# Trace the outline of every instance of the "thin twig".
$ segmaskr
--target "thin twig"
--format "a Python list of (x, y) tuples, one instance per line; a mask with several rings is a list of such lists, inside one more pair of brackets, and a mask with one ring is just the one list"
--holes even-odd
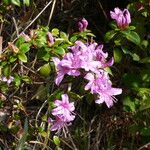
[(36, 71), (35, 71), (30, 68), (29, 68), (23, 64), (19, 64), (31, 72), (37, 75)]
[[(1, 58), (2, 50), (2, 46), (3, 38), (4, 37), (0, 36), (0, 56)], [(0, 77), (1, 75), (1, 66), (0, 68)]]
[(98, 3), (103, 13), (106, 20), (108, 20), (107, 14), (106, 14), (105, 10), (104, 10), (102, 5), (100, 1), (98, 1)]
[[(42, 10), (29, 24), (30, 25), (25, 26), (27, 27), (21, 32), (24, 32), (36, 21), (39, 17), (46, 9), (52, 2), (51, 0)], [(18, 38), (19, 36), (20, 38), (20, 34), (18, 37), (13, 40), (14, 43)]]
[(0, 36), (2, 33), (3, 25), (3, 21), (0, 26)]
[(47, 100), (45, 100), (45, 101), (40, 108), (36, 116), (35, 126), (38, 128), (37, 121), (42, 109), (44, 108), (47, 103)]
[(24, 32), (35, 22), (38, 18), (46, 9), (52, 2), (51, 0), (42, 10), (31, 22), (23, 31)]
[(75, 144), (73, 140), (69, 130), (67, 126), (65, 126), (65, 128), (67, 132), (71, 142), (74, 149), (74, 150), (78, 150), (78, 149)]
[(14, 23), (15, 28), (17, 36), (17, 39), (19, 37), (19, 33), (17, 23), (14, 17), (12, 17), (12, 19)]
[(71, 149), (74, 150), (74, 148), (61, 138), (59, 139)]
[(150, 142), (146, 144), (139, 148), (138, 150), (141, 150), (145, 148), (149, 148), (147, 147), (150, 146)]
[(56, 0), (53, 0), (53, 2), (51, 10), (49, 17), (47, 26), (49, 26), (50, 22), (51, 21), (54, 10), (56, 2)]

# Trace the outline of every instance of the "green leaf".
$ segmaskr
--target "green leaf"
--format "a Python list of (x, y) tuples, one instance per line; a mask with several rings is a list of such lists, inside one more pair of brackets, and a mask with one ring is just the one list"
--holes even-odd
[(29, 51), (30, 49), (30, 44), (28, 43), (23, 43), (22, 46), (21, 44), (19, 48), (22, 53), (25, 53)]
[(87, 36), (96, 37), (93, 33), (89, 32), (86, 34)]
[(140, 63), (150, 63), (150, 57), (146, 57), (142, 59), (141, 58)]
[(11, 0), (12, 4), (16, 5), (20, 7), (21, 4), (20, 0)]
[(139, 45), (141, 40), (140, 39), (139, 35), (135, 32), (133, 31), (122, 31), (122, 32), (127, 39), (137, 45)]
[(68, 35), (64, 32), (60, 32), (60, 37), (66, 41), (68, 41)]
[(3, 0), (3, 3), (7, 5), (9, 5), (11, 2), (11, 0)]
[(150, 44), (149, 43), (147, 40), (143, 40), (141, 43), (141, 44), (144, 48), (148, 48), (146, 47)]
[(128, 29), (131, 30), (135, 30), (137, 28), (134, 26), (129, 26)]
[(124, 53), (124, 54), (128, 54), (132, 57), (134, 61), (139, 61), (140, 60), (139, 56), (135, 53), (131, 51), (130, 51), (125, 47), (122, 46), (121, 48)]
[[(131, 97), (128, 96), (123, 99), (123, 104), (125, 107), (124, 107), (125, 111), (131, 111), (131, 112), (135, 112), (136, 109), (135, 103), (131, 100)], [(127, 107), (129, 107), (127, 108)], [(129, 109), (128, 109), (129, 108)]]
[(11, 72), (11, 67), (9, 66), (5, 66), (3, 70), (3, 72), (4, 76), (9, 77)]
[(47, 132), (43, 131), (39, 134), (43, 137), (46, 138), (47, 136)]
[(118, 29), (116, 23), (117, 22), (112, 21), (110, 25), (111, 28), (114, 29)]
[(23, 62), (27, 62), (27, 56), (23, 53), (19, 53), (18, 55), (18, 59)]
[(22, 80), (27, 83), (30, 84), (32, 83), (32, 81), (30, 77), (28, 76), (22, 76)]
[(149, 138), (150, 134), (150, 127), (144, 127), (143, 129), (142, 127), (141, 134), (143, 136), (148, 136)]
[(108, 42), (115, 36), (117, 32), (113, 30), (109, 31), (105, 34), (105, 41)]
[(17, 74), (15, 74), (14, 79), (15, 86), (19, 87), (21, 83), (21, 79), (19, 75)]
[(82, 99), (81, 96), (73, 92), (69, 91), (68, 94), (70, 98), (76, 101), (78, 101)]
[(55, 50), (55, 53), (60, 55), (64, 55), (65, 54), (65, 50), (61, 47), (57, 47)]
[(140, 105), (139, 110), (142, 111), (150, 108), (150, 88), (136, 88), (134, 89), (137, 93), (137, 96), (140, 98), (139, 103), (140, 101)]
[(123, 76), (123, 82), (126, 87), (131, 88), (136, 88), (140, 87), (142, 83), (141, 78), (141, 76), (139, 75), (137, 76), (136, 72), (135, 74), (131, 73), (133, 74), (129, 73), (125, 73)]
[(16, 57), (12, 56), (9, 57), (9, 62), (12, 63), (16, 61), (18, 59)]
[(23, 0), (23, 3), (27, 6), (31, 5), (30, 4), (30, 0)]
[(48, 77), (50, 75), (51, 71), (51, 67), (49, 63), (45, 64), (38, 69), (39, 73), (43, 76)]
[(58, 136), (53, 136), (53, 141), (56, 146), (60, 145), (60, 141)]
[(17, 41), (16, 42), (16, 46), (18, 47), (22, 46), (20, 45), (26, 42), (25, 41), (24, 37), (19, 37)]
[(78, 41), (76, 40), (78, 39), (77, 35), (75, 35), (71, 37), (70, 40), (72, 42)]
[(37, 57), (40, 59), (44, 57), (47, 53), (47, 51), (43, 48), (39, 48), (37, 53)]
[(120, 49), (116, 48), (113, 50), (114, 59), (116, 63), (120, 63), (122, 59), (122, 51)]
[(113, 75), (112, 71), (110, 67), (106, 67), (103, 69), (109, 73), (109, 74), (113, 76)]
[(59, 29), (55, 28), (53, 29), (51, 30), (53, 31), (51, 31), (54, 36), (58, 36), (59, 34)]

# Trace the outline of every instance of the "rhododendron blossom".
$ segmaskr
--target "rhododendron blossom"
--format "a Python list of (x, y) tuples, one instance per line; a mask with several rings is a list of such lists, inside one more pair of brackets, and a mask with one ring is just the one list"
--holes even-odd
[[(122, 93), (122, 90), (118, 88), (113, 88), (111, 82), (109, 78), (109, 73), (104, 70), (105, 68), (113, 65), (114, 61), (113, 57), (107, 61), (108, 55), (108, 53), (103, 51), (103, 45), (99, 45), (95, 42), (91, 43), (84, 43), (81, 41), (76, 41), (74, 46), (70, 47), (71, 52), (66, 53), (62, 59), (62, 60), (59, 59), (55, 57), (51, 59), (54, 61), (56, 67), (57, 75), (55, 82), (58, 86), (60, 84), (66, 74), (70, 76), (78, 77), (77, 76), (81, 75), (81, 72), (85, 74), (86, 73), (85, 77), (84, 78), (89, 81), (85, 86), (85, 90), (90, 90), (91, 94), (95, 94), (98, 96), (98, 100), (94, 101), (99, 104), (105, 102), (108, 107), (112, 107), (114, 100), (115, 100), (114, 95), (118, 95)], [(59, 114), (59, 112), (65, 111), (65, 110), (60, 107), (54, 109), (53, 114), (54, 115)], [(70, 116), (65, 118), (67, 118), (71, 117), (68, 111), (67, 112), (66, 110), (66, 115)], [(56, 105), (58, 105), (56, 100)]]
[(63, 94), (62, 96), (62, 100), (55, 100), (54, 105), (57, 107), (53, 109), (52, 112), (52, 113), (54, 116), (61, 115), (63, 116), (65, 122), (66, 121), (68, 122), (74, 120), (75, 116), (71, 113), (75, 110), (74, 103), (74, 102), (69, 103), (69, 99), (67, 94)]
[(59, 58), (53, 57), (52, 59), (55, 64), (57, 72), (57, 76), (55, 81), (56, 85), (59, 85), (63, 79), (65, 74), (67, 74), (71, 76), (79, 76), (80, 74), (79, 70), (80, 66), (80, 61), (79, 57), (73, 56), (73, 54), (71, 53), (67, 53), (62, 60), (57, 59)]
[(66, 124), (66, 126), (71, 125), (71, 120), (72, 122), (75, 118), (75, 115), (73, 111), (75, 110), (74, 103), (75, 102), (71, 102), (70, 104), (69, 99), (67, 94), (63, 94), (62, 96), (62, 100), (55, 100), (54, 104), (55, 108), (52, 110), (52, 114), (55, 118), (55, 120), (54, 120), (50, 118), (49, 117), (49, 121), (48, 122), (52, 125), (51, 127), (51, 131), (59, 130), (65, 126)]
[(131, 22), (131, 17), (129, 12), (128, 9), (124, 9), (123, 11), (118, 8), (115, 8), (113, 13), (113, 11), (110, 11), (111, 18), (115, 20), (116, 20), (117, 24), (120, 29), (123, 29), (127, 27)]
[(59, 85), (63, 79), (66, 74), (72, 76), (79, 76), (80, 74), (80, 70), (83, 69), (86, 71), (91, 71), (95, 72), (98, 69), (107, 67), (112, 65), (114, 61), (113, 62), (113, 58), (108, 61), (106, 60), (108, 56), (108, 54), (102, 51), (103, 45), (97, 46), (97, 43), (93, 43), (89, 44), (89, 43), (84, 44), (84, 43), (80, 41), (76, 41), (75, 44), (77, 45), (70, 47), (70, 50), (73, 52), (66, 53), (62, 60), (58, 59), (59, 58), (53, 57), (52, 59), (55, 64), (57, 72), (57, 76), (55, 81), (56, 85)]
[(62, 116), (56, 116), (55, 119), (56, 120), (54, 120), (50, 118), (48, 119), (48, 123), (52, 125), (50, 129), (52, 131), (58, 131), (56, 130), (60, 131), (65, 125), (67, 125)]
[(90, 88), (92, 95), (93, 93), (97, 94), (97, 95), (99, 99), (95, 101), (95, 102), (99, 104), (105, 102), (108, 108), (110, 108), (113, 104), (114, 101), (115, 103), (115, 99), (114, 95), (118, 95), (122, 93), (122, 89), (117, 88), (113, 88), (107, 72), (103, 70), (100, 70), (100, 71), (95, 74), (96, 73), (88, 73), (85, 77), (85, 79), (89, 80), (89, 83), (85, 86), (85, 90), (89, 90)]

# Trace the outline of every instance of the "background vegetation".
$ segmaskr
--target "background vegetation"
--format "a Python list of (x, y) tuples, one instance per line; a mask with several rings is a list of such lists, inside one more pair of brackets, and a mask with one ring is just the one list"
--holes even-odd
[[(150, 0), (130, 0), (124, 1), (116, 0), (55, 0), (51, 1), (43, 0), (2, 0), (0, 3), (0, 34), (2, 49), (0, 59), (1, 76), (9, 77), (14, 76), (13, 82), (9, 84), (5, 82), (0, 83), (1, 92), (0, 109), (0, 149), (15, 149), (19, 150), (26, 149), (42, 150), (47, 149), (68, 150), (72, 149), (85, 150), (140, 150), (150, 149), (150, 62)], [(76, 112), (77, 116), (72, 125), (68, 127), (66, 131), (60, 133), (50, 132), (50, 127), (47, 121), (50, 114), (53, 101), (62, 94), (62, 89), (66, 89), (65, 84), (59, 88), (54, 84), (55, 72), (54, 64), (50, 61), (51, 57), (56, 56), (60, 57), (64, 55), (70, 45), (80, 38), (86, 40), (89, 38), (104, 44), (105, 48), (109, 55), (114, 57), (115, 63), (111, 69), (113, 85), (123, 89), (123, 93), (117, 97), (118, 100), (113, 107), (107, 109), (106, 104), (98, 105), (93, 102), (93, 97), (91, 94), (84, 96), (82, 89), (77, 88), (83, 80), (73, 80), (73, 90), (68, 94), (76, 104)], [(127, 8), (131, 14), (131, 18), (132, 22), (127, 30), (122, 31), (118, 29), (115, 23), (110, 17), (110, 13), (116, 6), (122, 9)], [(79, 33), (77, 23), (83, 17), (89, 21), (88, 31), (84, 34)], [(53, 49), (49, 47), (47, 40), (47, 33), (51, 31), (57, 40)], [(19, 35), (23, 32), (31, 39), (26, 39)], [(78, 33), (74, 37), (74, 33)]]

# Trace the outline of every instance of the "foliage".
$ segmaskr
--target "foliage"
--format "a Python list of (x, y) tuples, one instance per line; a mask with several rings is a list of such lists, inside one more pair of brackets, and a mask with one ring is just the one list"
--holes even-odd
[[(27, 24), (32, 21), (31, 18), (39, 14), (38, 5), (41, 9), (41, 3), (44, 3), (45, 1), (34, 2), (29, 0), (19, 1), (21, 0), (2, 0), (0, 7), (0, 21), (4, 26), (0, 32), (4, 39), (3, 48), (0, 58), (0, 67), (1, 79), (0, 86), (1, 90), (0, 97), (0, 140), (0, 149), (55, 149), (59, 150), (80, 149), (121, 149), (125, 150), (143, 148), (148, 147), (150, 132), (149, 112), (150, 108), (150, 69), (149, 65), (150, 61), (150, 47), (149, 42), (150, 38), (149, 21), (150, 20), (149, 1), (147, 0), (130, 1), (127, 7), (131, 15), (131, 23), (120, 28), (115, 21), (109, 20), (105, 9), (111, 11), (109, 8), (105, 8), (105, 3), (98, 0), (96, 2), (103, 12), (100, 16), (103, 22), (111, 23), (102, 29), (98, 24), (94, 25), (89, 18), (90, 27), (95, 33), (88, 29), (80, 27), (80, 31), (72, 28), (74, 21), (81, 16), (85, 16), (83, 7), (80, 16), (77, 7), (85, 6), (85, 11), (89, 10), (90, 1), (75, 1), (70, 4), (64, 2), (59, 5), (58, 0), (55, 6), (56, 12), (53, 12), (53, 19), (50, 26), (44, 26), (49, 14), (48, 9), (45, 14), (38, 19), (30, 29), (22, 32), (25, 27), (21, 21), (20, 16), (16, 16), (18, 10), (19, 14), (29, 13), (22, 17), (28, 20)], [(83, 76), (86, 73), (82, 69), (82, 75), (77, 78), (67, 75), (59, 86), (55, 85), (56, 71), (56, 67), (51, 58), (58, 57), (61, 61), (65, 55), (70, 51), (70, 47), (76, 46), (76, 41), (81, 41), (84, 43), (91, 43), (99, 39), (99, 33), (101, 33), (100, 40), (107, 48), (109, 55), (113, 57), (115, 62), (114, 66), (105, 68), (105, 71), (109, 73), (111, 79), (114, 86), (123, 88), (122, 95), (117, 97), (118, 101), (113, 107), (108, 109), (105, 105), (95, 105), (96, 95), (84, 90), (84, 86), (86, 82)], [(71, 102), (75, 104), (75, 112), (72, 112), (76, 117), (71, 126), (66, 126), (61, 130), (57, 132), (51, 131), (51, 123), (48, 119), (54, 117), (53, 112), (56, 106), (55, 100), (60, 100), (63, 93), (67, 93)], [(56, 18), (62, 15), (60, 11), (58, 12), (60, 5), (69, 9), (63, 11), (64, 15), (58, 24)], [(8, 18), (13, 11), (15, 17), (13, 26)], [(68, 22), (68, 27), (64, 19), (72, 17), (72, 21)], [(64, 29), (68, 28), (67, 33), (58, 28), (59, 25)], [(70, 5), (74, 5), (73, 10), (69, 10)], [(36, 10), (31, 17), (31, 10)], [(8, 32), (10, 32), (10, 37), (7, 37)], [(65, 24), (61, 24), (64, 20)], [(13, 28), (10, 30), (11, 24)], [(93, 12), (97, 13), (95, 9)], [(83, 3), (86, 5), (81, 5)]]

